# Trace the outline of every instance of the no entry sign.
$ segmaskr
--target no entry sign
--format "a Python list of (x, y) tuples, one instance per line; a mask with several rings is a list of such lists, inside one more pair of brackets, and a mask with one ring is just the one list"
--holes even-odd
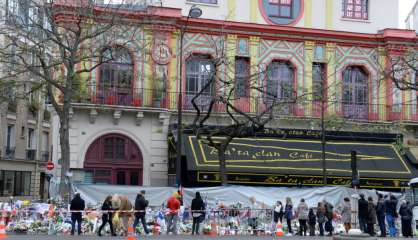
[(48, 161), (47, 164), (47, 170), (51, 170), (54, 169), (54, 163), (52, 161)]

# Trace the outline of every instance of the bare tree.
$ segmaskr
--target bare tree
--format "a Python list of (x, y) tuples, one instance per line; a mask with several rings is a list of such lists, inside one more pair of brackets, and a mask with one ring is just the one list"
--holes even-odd
[(69, 192), (68, 183), (66, 177), (70, 167), (70, 148), (69, 137), (71, 108), (75, 97), (80, 94), (81, 87), (89, 80), (89, 73), (93, 72), (102, 64), (113, 59), (113, 55), (102, 56), (104, 46), (115, 46), (122, 47), (133, 41), (139, 28), (139, 22), (130, 19), (134, 12), (141, 12), (143, 21), (147, 21), (150, 11), (144, 4), (127, 4), (123, 3), (115, 4), (99, 4), (104, 1), (64, 0), (9, 0), (3, 26), (0, 26), (0, 36), (5, 44), (0, 49), (0, 61), (5, 68), (1, 77), (1, 83), (8, 82), (4, 85), (15, 85), (24, 84), (25, 79), (32, 79), (34, 83), (29, 91), (44, 91), (49, 98), (54, 109), (59, 118), (59, 135), (61, 155), (61, 175), (60, 194), (62, 198)]

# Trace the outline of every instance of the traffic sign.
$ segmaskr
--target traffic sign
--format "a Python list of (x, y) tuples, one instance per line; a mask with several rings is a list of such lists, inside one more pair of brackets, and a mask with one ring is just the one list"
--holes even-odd
[(48, 161), (47, 164), (47, 170), (53, 170), (54, 168), (54, 163), (52, 161)]

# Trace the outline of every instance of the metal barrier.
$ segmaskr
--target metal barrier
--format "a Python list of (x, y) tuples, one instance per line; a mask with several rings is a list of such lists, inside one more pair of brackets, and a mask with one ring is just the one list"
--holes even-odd
[[(102, 220), (101, 214), (112, 212), (116, 231), (119, 235), (123, 235), (125, 231), (121, 227), (122, 221), (122, 216), (134, 217), (134, 213), (139, 211), (104, 211), (92, 209), (83, 211), (69, 211), (63, 208), (48, 209), (42, 212), (32, 210), (28, 208), (24, 209), (4, 212), (1, 215), (6, 217), (7, 225), (6, 230), (11, 233), (22, 234), (69, 234), (71, 230), (71, 212), (82, 212), (83, 216), (82, 230), (84, 235), (96, 235)], [(205, 216), (203, 220), (200, 224), (200, 233), (207, 235), (270, 235), (274, 234), (276, 230), (276, 226), (273, 220), (273, 209), (228, 208), (205, 209)], [(162, 207), (149, 208), (146, 212), (146, 220), (148, 227), (155, 235), (162, 234), (166, 234), (167, 228), (166, 218), (168, 210)], [(178, 234), (190, 234), (192, 230), (192, 212), (187, 208), (179, 211), (178, 217), (177, 230)], [(338, 233), (343, 231), (343, 227), (338, 216), (334, 220), (334, 231)], [(299, 225), (297, 218), (291, 221), (293, 232), (298, 233)], [(136, 231), (139, 233), (144, 233), (142, 225), (138, 224)], [(110, 229), (108, 225), (104, 228), (103, 234), (110, 233)], [(283, 223), (283, 229), (286, 234), (288, 231), (287, 223)], [(316, 226), (316, 234), (319, 234), (318, 223)], [(114, 217), (117, 215), (121, 217)]]

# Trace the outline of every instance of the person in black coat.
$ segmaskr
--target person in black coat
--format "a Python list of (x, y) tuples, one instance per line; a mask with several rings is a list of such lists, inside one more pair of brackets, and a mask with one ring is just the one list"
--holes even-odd
[(401, 218), (402, 231), (402, 235), (405, 237), (413, 237), (412, 230), (412, 223), (413, 215), (412, 208), (408, 202), (404, 200), (403, 200), (401, 205), (400, 207), (399, 214)]
[(144, 229), (144, 230), (147, 235), (149, 234), (149, 231), (146, 224), (145, 218), (146, 212), (145, 212), (149, 202), (145, 199), (145, 190), (141, 190), (139, 194), (137, 194), (137, 196), (135, 200), (135, 219), (133, 227), (134, 227), (135, 230), (139, 222), (140, 219)]
[(192, 214), (193, 220), (192, 231), (192, 235), (197, 234), (195, 235), (199, 235), (199, 225), (203, 215), (204, 217), (204, 212), (205, 208), (204, 203), (201, 197), (200, 192), (196, 192), (195, 198), (192, 200), (191, 207)]
[(316, 217), (315, 212), (314, 214), (313, 208), (310, 208), (309, 210), (308, 217), (308, 221), (310, 232), (310, 236), (315, 236)]
[(106, 223), (109, 223), (111, 234), (112, 236), (116, 236), (116, 234), (114, 232), (112, 221), (112, 212), (108, 212), (113, 210), (112, 207), (112, 202), (111, 204), (112, 196), (110, 195), (106, 197), (106, 198), (102, 205), (101, 210), (103, 211), (102, 216), (102, 223), (98, 231), (98, 236), (101, 236), (101, 232)]
[(360, 198), (358, 201), (358, 217), (359, 221), (360, 229), (363, 233), (366, 233), (367, 232), (367, 228), (368, 210), (368, 202), (365, 198), (365, 197), (363, 193), (360, 194)]
[(376, 207), (373, 201), (373, 199), (372, 197), (368, 197), (368, 210), (367, 227), (367, 233), (371, 236), (375, 236), (374, 227), (374, 226), (376, 223)]
[(71, 218), (72, 224), (71, 235), (74, 235), (75, 229), (75, 225), (77, 221), (78, 229), (78, 235), (81, 235), (82, 214), (82, 212), (85, 208), (85, 203), (83, 199), (81, 198), (79, 193), (76, 193), (70, 204)]
[(383, 196), (383, 195), (379, 193), (378, 196), (378, 201), (376, 207), (376, 211), (377, 219), (381, 234), (380, 233), (380, 237), (386, 237), (386, 231), (385, 214), (386, 210), (384, 201)]

